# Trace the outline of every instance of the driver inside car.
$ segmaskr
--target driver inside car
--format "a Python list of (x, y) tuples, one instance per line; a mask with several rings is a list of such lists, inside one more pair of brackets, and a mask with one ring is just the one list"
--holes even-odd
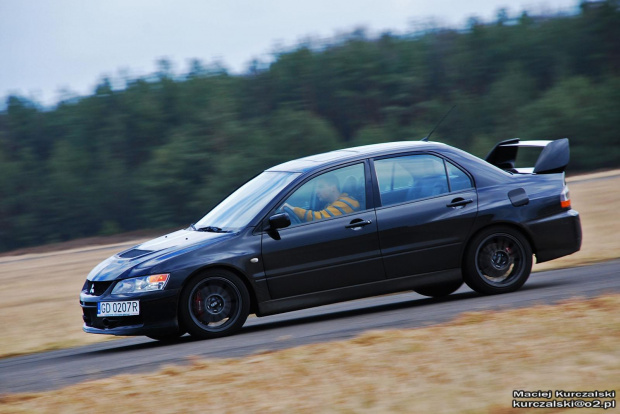
[(326, 203), (325, 208), (319, 211), (308, 210), (285, 203), (282, 207), (291, 209), (296, 216), (301, 220), (307, 222), (351, 213), (360, 209), (360, 203), (346, 193), (341, 193), (338, 178), (334, 175), (329, 174), (319, 178), (316, 185), (316, 195), (320, 201)]

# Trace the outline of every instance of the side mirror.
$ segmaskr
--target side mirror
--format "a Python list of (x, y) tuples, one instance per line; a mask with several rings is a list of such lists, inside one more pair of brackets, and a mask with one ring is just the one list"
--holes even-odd
[(270, 229), (274, 230), (287, 227), (291, 225), (291, 221), (289, 216), (288, 213), (279, 213), (281, 214), (277, 214), (270, 217), (269, 220)]

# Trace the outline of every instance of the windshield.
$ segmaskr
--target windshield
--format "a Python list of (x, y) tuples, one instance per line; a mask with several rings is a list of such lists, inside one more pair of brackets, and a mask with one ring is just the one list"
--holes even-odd
[(234, 192), (214, 208), (198, 222), (193, 226), (198, 230), (204, 228), (218, 229), (226, 231), (237, 231), (247, 226), (250, 221), (286, 186), (295, 178), (299, 175), (299, 173), (281, 172), (264, 172), (245, 184)]

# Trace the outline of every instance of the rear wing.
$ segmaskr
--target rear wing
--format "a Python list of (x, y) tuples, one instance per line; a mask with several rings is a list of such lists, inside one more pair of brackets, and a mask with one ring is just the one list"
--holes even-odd
[[(520, 173), (534, 173), (541, 174), (560, 173), (564, 172), (569, 161), (570, 156), (569, 145), (569, 140), (566, 138), (555, 140), (542, 140), (522, 141), (518, 138), (514, 138), (498, 143), (489, 153), (485, 159), (488, 162), (504, 170)], [(523, 147), (538, 148), (542, 148), (534, 167), (520, 168), (516, 168), (515, 165), (519, 149)]]

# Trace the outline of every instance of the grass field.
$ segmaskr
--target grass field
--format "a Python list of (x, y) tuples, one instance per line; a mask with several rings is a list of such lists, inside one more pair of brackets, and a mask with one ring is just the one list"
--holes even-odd
[[(189, 360), (187, 365), (165, 367), (156, 373), (121, 376), (79, 384), (55, 391), (41, 393), (6, 395), (0, 397), (0, 413), (109, 413), (112, 409), (124, 413), (195, 413), (212, 412), (235, 413), (486, 413), (497, 414), (531, 412), (548, 413), (562, 410), (512, 409), (513, 390), (615, 390), (620, 392), (620, 294), (587, 300), (573, 299), (554, 306), (542, 306), (497, 312), (490, 311), (467, 313), (448, 323), (427, 328), (369, 332), (350, 340), (304, 346), (235, 359)], [(571, 414), (581, 411), (568, 409)]]
[[(79, 304), (79, 292), (89, 271), (102, 260), (142, 240), (112, 239), (95, 239), (90, 242), (109, 244), (79, 247), (79, 240), (60, 247), (71, 247), (67, 250), (54, 251), (54, 245), (23, 251), (18, 255), (5, 255), (0, 258), (0, 324), (3, 328), (3, 333), (0, 337), (0, 357), (15, 355), (81, 345), (113, 339), (113, 337), (86, 334), (81, 331), (82, 322)], [(620, 224), (615, 209), (620, 203), (620, 170), (577, 177), (569, 180), (573, 206), (580, 212), (584, 234), (582, 250), (576, 254), (536, 266), (533, 271), (578, 265), (620, 257)], [(593, 182), (593, 178), (604, 178)]]

